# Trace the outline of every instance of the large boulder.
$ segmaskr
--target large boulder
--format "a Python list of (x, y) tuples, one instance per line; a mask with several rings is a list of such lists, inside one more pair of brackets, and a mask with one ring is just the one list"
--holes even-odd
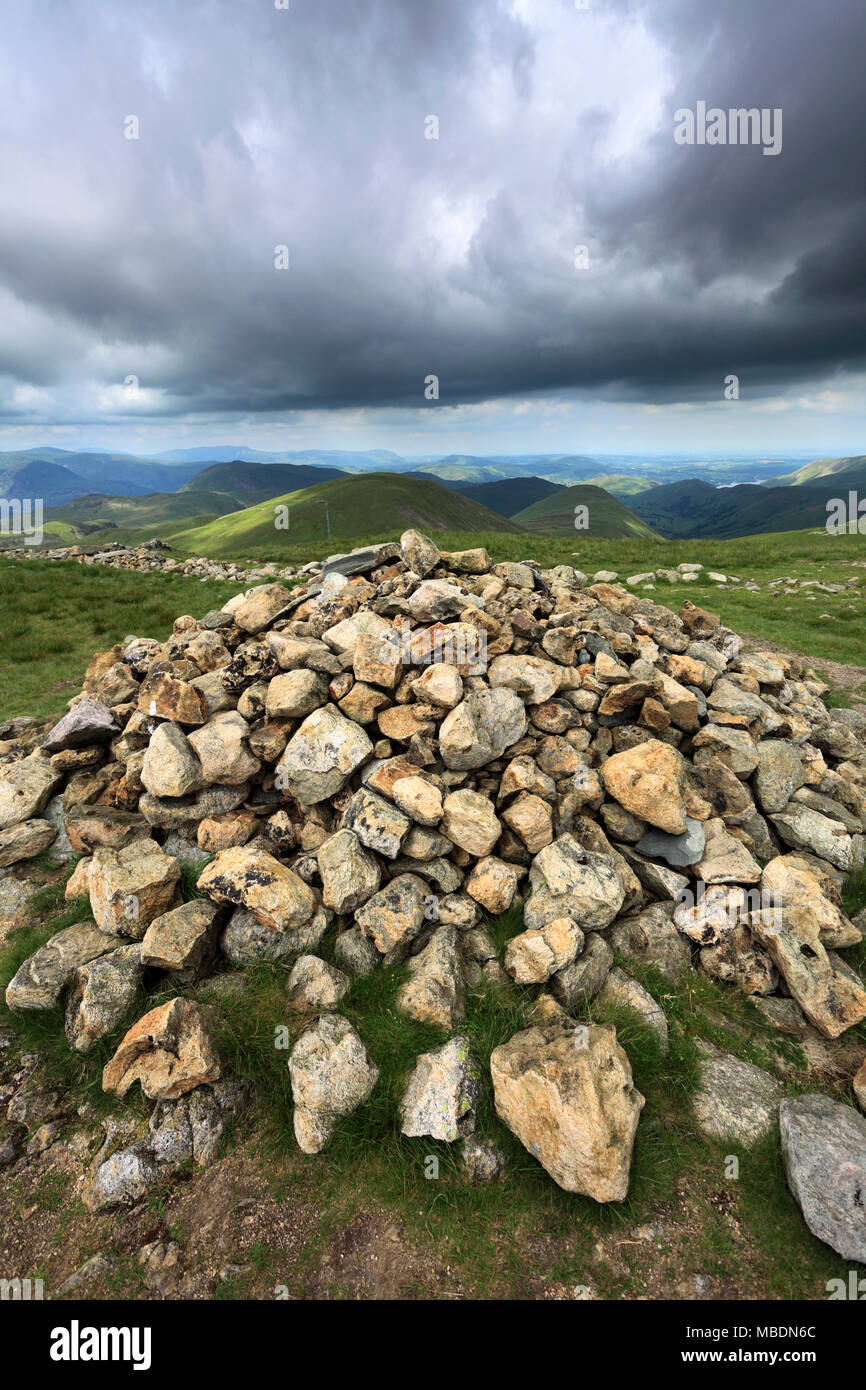
[(360, 1036), (348, 1020), (340, 1014), (326, 1013), (314, 1021), (300, 1036), (291, 1050), (288, 1061), (294, 1104), (294, 1128), (298, 1143), (303, 1152), (313, 1154), (321, 1151), (339, 1120), (350, 1114), (370, 1096), (380, 1073), (370, 1058)]
[(812, 1233), (831, 1247), (842, 1259), (866, 1264), (866, 1206), (863, 1195), (866, 1190), (866, 1119), (851, 1108), (824, 1095), (815, 1094), (783, 1099), (779, 1108), (782, 1153), (789, 1186)]
[(334, 705), (328, 704), (316, 710), (305, 719), (289, 742), (276, 768), (278, 784), (291, 793), (303, 807), (307, 807), (323, 801), (339, 792), (352, 775), (372, 756), (373, 746), (363, 728), (344, 716)]
[(137, 1080), (147, 1098), (158, 1100), (174, 1099), (198, 1086), (219, 1080), (222, 1069), (219, 1055), (197, 1005), (178, 996), (144, 1015), (127, 1033), (103, 1071), (102, 1089), (122, 1097)]
[(633, 1143), (644, 1099), (634, 1088), (630, 1063), (612, 1027), (550, 1025), (521, 1031), (492, 1052), (490, 1066), (497, 1114), (563, 1189), (588, 1195), (598, 1202), (623, 1201), (628, 1191)]
[(96, 923), (103, 931), (141, 940), (151, 922), (177, 905), (180, 897), (180, 867), (177, 861), (168, 855), (151, 839), (138, 839), (118, 851), (97, 847), (92, 857), (88, 878), (91, 906)]
[(270, 854), (253, 846), (241, 846), (221, 852), (206, 866), (198, 880), (198, 890), (216, 901), (247, 908), (262, 925), (281, 933), (305, 926), (317, 909), (316, 894), (298, 875)]

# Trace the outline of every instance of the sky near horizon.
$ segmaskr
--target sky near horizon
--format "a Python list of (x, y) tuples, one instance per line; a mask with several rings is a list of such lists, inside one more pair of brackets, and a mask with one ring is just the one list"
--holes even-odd
[[(0, 451), (50, 444), (69, 449), (96, 446), (141, 454), (233, 441), (264, 450), (389, 448), (399, 453), (861, 453), (866, 451), (866, 174), (862, 58), (866, 48), (866, 4), (850, 0), (472, 0), (275, 0), (68, 0), (61, 6), (8, 6), (0, 55), (0, 177), (6, 194), (0, 226)], [(678, 143), (677, 112), (705, 109), (726, 112), (759, 107), (776, 123), (778, 144)]]

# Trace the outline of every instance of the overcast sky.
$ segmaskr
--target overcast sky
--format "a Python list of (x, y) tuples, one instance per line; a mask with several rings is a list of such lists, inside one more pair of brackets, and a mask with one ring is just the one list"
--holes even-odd
[[(99, 445), (145, 452), (226, 440), (266, 448), (390, 448), (400, 452), (866, 452), (866, 179), (863, 64), (866, 41), (865, 0), (587, 0), (414, 0), (291, 0), (288, 12), (268, 0), (70, 0), (5, 6), (0, 60), (0, 448)], [(781, 109), (783, 149), (773, 157), (755, 145), (680, 145), (674, 139), (676, 110), (707, 106)], [(728, 376), (739, 377), (740, 400), (724, 399)], [(439, 400), (425, 400), (425, 379), (439, 377)], [(288, 246), (288, 269), (276, 268), (279, 247)]]

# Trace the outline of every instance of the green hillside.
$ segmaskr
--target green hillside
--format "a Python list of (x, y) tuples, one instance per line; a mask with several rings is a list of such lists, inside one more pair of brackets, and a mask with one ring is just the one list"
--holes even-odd
[(561, 485), (542, 478), (534, 477), (518, 477), (498, 480), (479, 484), (460, 485), (459, 490), (462, 496), (477, 502), (502, 516), (513, 517), (518, 513), (562, 490)]
[[(577, 537), (583, 536), (611, 538), (632, 536), (650, 538), (656, 537), (653, 529), (616, 498), (597, 485), (579, 484), (559, 491), (516, 514), (513, 521), (523, 528), (536, 534), (551, 535), (571, 532)], [(577, 507), (586, 507), (588, 511), (588, 525), (579, 531), (575, 525)]]
[(635, 512), (656, 531), (667, 537), (728, 538), (827, 526), (827, 500), (839, 497), (846, 498), (849, 490), (866, 491), (866, 465), (812, 480), (793, 488), (745, 484), (727, 488), (717, 488), (696, 479), (661, 486), (631, 502)]
[(237, 500), (241, 506), (249, 506), (261, 501), (338, 477), (348, 476), (342, 470), (334, 467), (255, 462), (251, 461), (233, 460), (229, 462), (219, 462), (205, 468), (192, 479), (181, 491), (204, 491), (228, 494)]
[(764, 485), (768, 487), (792, 487), (806, 485), (816, 481), (852, 471), (862, 473), (866, 468), (866, 455), (841, 458), (820, 458), (809, 463), (792, 473), (767, 480)]
[[(407, 528), (515, 533), (520, 529), (515, 524), (439, 483), (387, 473), (340, 478), (277, 497), (196, 528), (173, 532), (175, 543), (184, 550), (215, 556), (243, 556), (250, 547), (269, 546), (327, 539), (329, 523), (331, 536), (347, 540), (391, 533), (395, 538)], [(288, 529), (276, 529), (277, 507), (288, 507)]]
[(635, 496), (661, 485), (656, 481), (651, 479), (621, 473), (604, 474), (587, 479), (588, 483), (602, 488), (613, 496), (620, 497)]

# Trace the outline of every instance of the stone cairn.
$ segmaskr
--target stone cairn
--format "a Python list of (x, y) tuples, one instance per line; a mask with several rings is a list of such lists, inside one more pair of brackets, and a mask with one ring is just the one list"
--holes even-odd
[[(94, 657), (69, 711), (31, 752), (20, 735), (0, 744), (0, 869), (45, 850), (80, 855), (66, 895), (90, 898), (92, 919), (62, 930), (23, 964), (5, 993), (12, 1011), (64, 1009), (67, 1042), (82, 1053), (120, 1027), (147, 979), (175, 996), (137, 1020), (104, 1069), (103, 1088), (121, 1096), (137, 1081), (155, 1105), (145, 1138), (104, 1158), (87, 1193), (91, 1207), (136, 1199), (165, 1163), (212, 1158), (222, 1127), (244, 1102), (244, 1079), (225, 1076), (205, 1008), (183, 993), (212, 972), (264, 960), (288, 962), (286, 1012), (307, 1017), (288, 1055), (297, 1142), (307, 1154), (322, 1150), (339, 1119), (365, 1104), (379, 1077), (360, 1032), (339, 1009), (354, 977), (406, 964), (396, 1009), (444, 1031), (445, 1042), (417, 1059), (401, 1101), (402, 1132), (463, 1144), (463, 1160), (476, 1179), (496, 1175), (502, 1154), (473, 1134), (481, 1071), (461, 1027), (468, 993), (488, 985), (533, 987), (532, 1023), (493, 1051), (490, 1070), (497, 1114), (560, 1186), (604, 1202), (624, 1199), (643, 1100), (614, 1027), (578, 1022), (595, 996), (636, 1009), (667, 1047), (667, 1021), (660, 1005), (613, 957), (653, 965), (673, 982), (697, 970), (753, 997), (771, 1026), (835, 1039), (866, 1017), (865, 985), (837, 952), (862, 940), (862, 926), (843, 915), (840, 883), (865, 860), (866, 717), (823, 705), (824, 686), (794, 658), (742, 653), (742, 642), (712, 614), (686, 602), (678, 613), (565, 566), (493, 562), (484, 548), (442, 554), (428, 538), (410, 530), (396, 543), (333, 558), (292, 591), (277, 582), (250, 589), (200, 620), (180, 616), (166, 643), (136, 637)], [(815, 1096), (783, 1101), (782, 1136), (811, 1135), (796, 1152), (813, 1161), (816, 1123), (827, 1138), (853, 1129), (845, 1160), (855, 1175), (866, 1167), (866, 1120), (835, 1100), (823, 1118), (796, 1112)], [(523, 921), (500, 960), (488, 919), (521, 904)], [(195, 864), (199, 898), (181, 901), (181, 864)], [(834, 1242), (866, 1257), (866, 1227)], [(316, 953), (336, 917), (334, 964)], [(741, 1079), (727, 1075), (725, 1053), (708, 1059), (735, 1090)], [(854, 1093), (866, 1097), (866, 1071), (859, 1069)]]

